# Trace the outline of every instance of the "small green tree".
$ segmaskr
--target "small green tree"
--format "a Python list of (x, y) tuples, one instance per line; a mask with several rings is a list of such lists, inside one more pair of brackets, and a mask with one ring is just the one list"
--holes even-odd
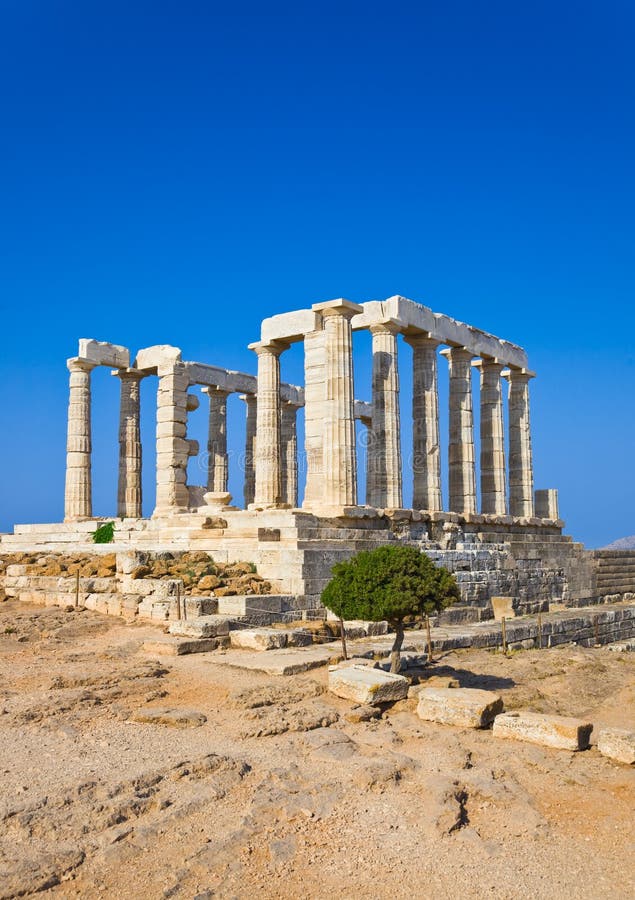
[(114, 521), (104, 523), (95, 530), (92, 534), (92, 539), (94, 543), (110, 543), (114, 541)]
[(321, 597), (322, 604), (342, 620), (359, 619), (374, 621), (386, 620), (395, 629), (395, 638), (391, 654), (391, 672), (399, 672), (401, 663), (400, 653), (404, 638), (404, 619), (411, 617), (418, 617), (442, 610), (459, 598), (459, 590), (454, 576), (445, 568), (437, 567), (429, 557), (411, 545), (385, 545), (370, 551), (364, 551), (346, 561), (338, 563), (332, 569), (333, 577), (323, 591)]

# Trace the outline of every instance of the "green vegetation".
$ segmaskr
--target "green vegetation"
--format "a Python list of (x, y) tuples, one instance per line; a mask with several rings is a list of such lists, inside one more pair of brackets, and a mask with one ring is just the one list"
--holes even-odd
[(413, 546), (403, 545), (386, 545), (370, 551), (361, 552), (347, 561), (336, 564), (332, 569), (333, 577), (320, 596), (322, 604), (343, 620), (360, 619), (370, 621), (387, 621), (396, 631), (391, 656), (391, 672), (399, 672), (401, 663), (400, 653), (404, 637), (404, 621), (437, 612), (450, 605), (459, 598), (459, 590), (454, 576), (444, 568), (435, 566), (430, 558)]
[(98, 527), (92, 534), (92, 539), (94, 543), (104, 544), (105, 543), (110, 543), (114, 541), (114, 522), (107, 522)]

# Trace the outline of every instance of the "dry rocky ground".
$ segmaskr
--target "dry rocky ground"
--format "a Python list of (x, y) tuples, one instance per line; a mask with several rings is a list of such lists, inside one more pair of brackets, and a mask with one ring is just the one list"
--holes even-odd
[[(0, 609), (0, 899), (21, 896), (143, 898), (277, 897), (624, 898), (635, 895), (632, 836), (635, 773), (591, 751), (577, 754), (495, 739), (492, 734), (423, 723), (415, 716), (415, 700), (402, 701), (371, 720), (354, 713), (352, 704), (326, 693), (325, 669), (289, 678), (273, 677), (220, 665), (214, 653), (158, 660), (140, 650), (143, 639), (157, 635), (157, 628), (78, 610), (44, 609), (6, 601)], [(444, 654), (427, 672), (456, 677), (462, 685), (491, 688), (502, 692), (506, 706), (590, 717), (593, 723), (635, 728), (635, 660), (632, 654), (572, 648), (515, 653), (510, 658), (480, 650)]]

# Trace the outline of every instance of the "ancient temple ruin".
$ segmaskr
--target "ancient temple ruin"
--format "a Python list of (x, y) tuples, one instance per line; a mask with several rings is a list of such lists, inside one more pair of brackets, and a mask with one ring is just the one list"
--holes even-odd
[[(529, 391), (532, 373), (524, 349), (400, 296), (358, 304), (340, 298), (263, 320), (259, 340), (249, 345), (257, 360), (257, 375), (222, 369), (210, 364), (183, 360), (180, 349), (165, 345), (143, 348), (133, 357), (127, 348), (94, 340), (80, 339), (78, 355), (69, 360), (70, 384), (64, 524), (18, 527), (2, 541), (2, 549), (88, 547), (93, 528), (91, 456), (91, 373), (96, 366), (110, 367), (120, 384), (119, 469), (114, 550), (201, 549), (220, 561), (249, 560), (298, 610), (315, 609), (333, 563), (357, 551), (392, 541), (411, 541), (455, 572), (462, 591), (464, 615), (491, 616), (491, 596), (510, 595), (519, 610), (535, 611), (555, 602), (584, 603), (623, 593), (632, 582), (620, 576), (600, 582), (598, 558), (563, 534), (555, 489), (534, 490)], [(150, 375), (158, 376), (156, 419), (156, 504), (150, 519), (142, 516), (140, 412), (140, 381)], [(245, 401), (244, 507), (240, 509), (228, 494), (227, 397), (234, 392)], [(191, 389), (199, 385), (210, 406), (205, 486), (187, 485), (187, 461), (201, 452), (197, 442), (188, 437), (188, 416), (201, 402)], [(400, 335), (412, 352), (412, 446), (402, 455), (400, 411)], [(352, 334), (363, 329), (372, 335), (372, 395), (367, 401), (355, 397)], [(280, 356), (296, 341), (304, 346), (304, 386), (280, 383)], [(439, 421), (438, 366), (447, 364), (449, 377), (449, 425), (447, 461), (442, 458)], [(359, 498), (355, 419), (367, 427), (365, 498)], [(305, 488), (299, 497), (297, 411), (304, 407)], [(475, 459), (473, 366), (479, 371), (480, 460)], [(404, 508), (404, 480), (412, 479), (412, 508)], [(447, 477), (449, 507), (444, 510), (442, 482)]]

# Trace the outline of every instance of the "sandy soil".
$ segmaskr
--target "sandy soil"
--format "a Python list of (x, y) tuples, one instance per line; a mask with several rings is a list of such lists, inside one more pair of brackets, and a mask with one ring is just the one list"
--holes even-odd
[[(491, 733), (448, 728), (419, 721), (413, 700), (397, 703), (378, 720), (350, 722), (352, 704), (325, 693), (325, 669), (285, 679), (247, 673), (214, 663), (214, 654), (159, 660), (139, 648), (158, 629), (86, 612), (37, 608), (8, 601), (0, 611), (0, 899), (21, 896), (144, 898), (276, 897), (623, 898), (634, 896), (633, 820), (635, 772), (601, 757), (595, 749), (576, 754), (498, 740)], [(452, 674), (464, 685), (492, 688), (501, 692), (507, 707), (588, 716), (595, 723), (635, 728), (635, 660), (632, 655), (568, 647), (558, 650), (521, 652), (508, 657), (483, 651), (448, 652), (430, 668), (434, 674)]]

